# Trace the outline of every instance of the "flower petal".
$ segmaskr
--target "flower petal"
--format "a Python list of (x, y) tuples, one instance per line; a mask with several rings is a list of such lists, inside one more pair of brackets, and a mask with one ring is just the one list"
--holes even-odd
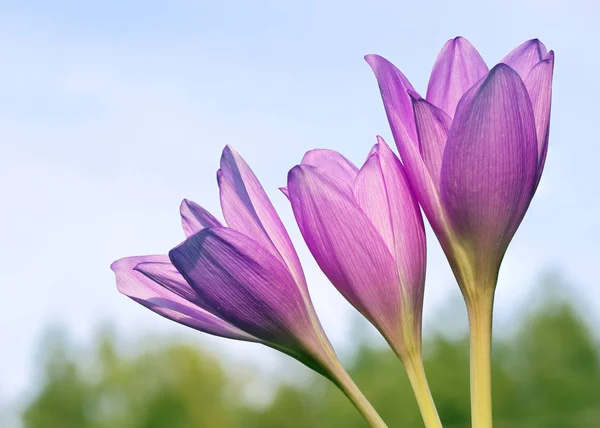
[(302, 159), (301, 164), (309, 165), (317, 167), (322, 170), (350, 184), (354, 182), (358, 173), (358, 169), (354, 164), (341, 154), (335, 151), (327, 149), (315, 149), (307, 152)]
[(550, 116), (552, 93), (552, 83), (554, 64), (554, 54), (551, 50), (545, 59), (541, 61), (532, 69), (524, 83), (527, 88), (531, 100), (536, 124), (536, 130), (538, 141), (538, 168), (536, 180), (536, 188), (539, 183), (545, 163), (548, 147)]
[(288, 176), (288, 188), (293, 211), (302, 234), (311, 252), (324, 273), (345, 298), (368, 319), (387, 337), (394, 337), (397, 330), (401, 308), (399, 280), (393, 257), (382, 238), (368, 218), (355, 203), (351, 187), (345, 182), (314, 167), (299, 164), (291, 170)]
[(419, 147), (423, 161), (427, 168), (437, 191), (439, 193), (440, 181), (440, 177), (443, 155), (449, 130), (453, 121), (444, 111), (425, 100), (421, 99), (413, 99), (413, 105), (418, 137)]
[(421, 302), (425, 279), (426, 257), (426, 245), (424, 225), (420, 209), (413, 191), (409, 184), (405, 169), (399, 160), (391, 150), (383, 138), (378, 137), (379, 160), (385, 181), (390, 209), (394, 236), (396, 261), (400, 269), (400, 276), (402, 284), (411, 294), (411, 298), (417, 298), (419, 293)]
[[(427, 216), (432, 227), (440, 237), (445, 235), (446, 224), (440, 199), (433, 181), (419, 151), (414, 111), (411, 100), (420, 98), (403, 74), (394, 66), (386, 60), (376, 55), (367, 55), (366, 59), (373, 69), (378, 81), (389, 123), (401, 158), (406, 170), (409, 180), (417, 198)], [(407, 113), (406, 105), (410, 107)]]
[(367, 55), (365, 59), (372, 69), (376, 77), (380, 90), (387, 115), (395, 141), (402, 156), (403, 148), (401, 147), (411, 144), (416, 145), (417, 138), (411, 99), (408, 93), (409, 90), (414, 92), (414, 89), (406, 77), (389, 61), (378, 55)]
[(187, 238), (188, 237), (207, 227), (216, 227), (221, 226), (221, 223), (205, 209), (196, 203), (185, 198), (180, 205), (180, 211), (184, 232)]
[(469, 243), (472, 258), (477, 268), (497, 268), (511, 239), (524, 215), (530, 201), (537, 168), (537, 145), (533, 112), (526, 88), (517, 73), (506, 64), (499, 64), (492, 69), (488, 76), (468, 91), (459, 103), (446, 146), (441, 173), (441, 192), (445, 208), (460, 239)]
[(217, 173), (217, 179), (220, 192), (220, 201), (223, 213), (228, 226), (243, 233), (248, 236), (251, 237), (265, 248), (272, 252), (274, 256), (280, 258), (280, 255), (266, 232), (255, 211), (252, 203), (247, 201), (243, 201), (239, 195), (233, 184), (224, 178), (221, 169)]
[(469, 41), (461, 37), (456, 37), (445, 44), (438, 56), (434, 65), (429, 81), (426, 98), (427, 100), (453, 117), (459, 100), (465, 92), (469, 89), (488, 72), (488, 68), (481, 56)]
[(269, 251), (252, 239), (230, 228), (207, 228), (188, 239), (169, 253), (171, 261), (196, 292), (198, 296), (198, 303), (201, 307), (243, 330), (262, 340), (293, 349), (298, 349), (300, 341), (313, 341), (314, 331), (303, 298), (292, 276), (284, 264)]
[(369, 157), (359, 172), (353, 187), (354, 195), (357, 204), (360, 206), (382, 238), (391, 254), (395, 255), (394, 234), (391, 221), (391, 215), (386, 185), (381, 168), (379, 154), (375, 152), (369, 156)]
[(361, 170), (355, 184), (354, 191), (357, 201), (383, 237), (395, 259), (405, 299), (416, 305), (411, 312), (411, 321), (420, 323), (420, 314), (424, 289), (426, 258), (425, 233), (421, 213), (415, 197), (408, 183), (408, 179), (402, 165), (383, 139), (378, 136), (378, 143), (375, 147), (375, 153), (370, 157)]
[(532, 68), (546, 56), (547, 50), (544, 44), (539, 39), (532, 39), (523, 43), (516, 48), (504, 57), (501, 62), (507, 64), (516, 71), (520, 75), (522, 80), (525, 80)]
[(185, 280), (172, 264), (166, 255), (161, 255), (154, 258), (141, 261), (133, 267), (134, 271), (139, 272), (146, 276), (147, 278), (193, 304), (197, 299), (197, 294), (193, 289)]
[(111, 269), (115, 272), (118, 291), (127, 296), (156, 313), (176, 322), (203, 332), (228, 338), (250, 341), (257, 341), (257, 339), (195, 305), (190, 300), (183, 298), (180, 294), (196, 295), (182, 277), (169, 277), (180, 284), (172, 284), (173, 288), (178, 288), (181, 292), (177, 294), (134, 268), (140, 264), (153, 263), (170, 264), (168, 257), (164, 255), (158, 256), (149, 256), (129, 257), (118, 260), (111, 265)]
[(303, 288), (303, 293), (307, 295), (307, 289), (303, 272), (299, 259), (287, 232), (277, 213), (259, 181), (245, 161), (228, 145), (223, 151), (221, 162), (221, 168), (218, 174), (222, 210), (228, 226), (252, 238), (271, 251), (287, 265), (297, 283)]

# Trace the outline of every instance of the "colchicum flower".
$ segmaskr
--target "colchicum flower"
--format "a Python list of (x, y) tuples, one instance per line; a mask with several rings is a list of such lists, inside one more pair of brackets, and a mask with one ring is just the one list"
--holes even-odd
[(426, 242), (423, 222), (419, 207), (407, 180), (403, 166), (381, 137), (378, 141), (360, 170), (338, 152), (320, 149), (309, 151), (300, 164), (292, 169), (288, 176), (288, 187), (284, 191), (290, 200), (298, 225), (307, 245), (323, 272), (346, 299), (378, 329), (405, 365), (427, 427), (441, 426), (430, 394), (422, 364), (421, 349), (422, 312), (426, 262)]
[(164, 317), (206, 333), (228, 338), (261, 343), (290, 355), (334, 382), (350, 399), (373, 427), (386, 426), (341, 366), (321, 326), (311, 302), (301, 264), (286, 230), (257, 178), (242, 158), (227, 146), (223, 152), (220, 168), (217, 174), (221, 204), (227, 227), (196, 203), (184, 199), (181, 205), (182, 222), (187, 239), (167, 255), (130, 257), (116, 261), (111, 267), (115, 274), (119, 291)]
[(489, 394), (489, 346), (493, 297), (501, 262), (508, 246), (526, 212), (540, 179), (547, 154), (554, 55), (538, 40), (530, 40), (521, 45), (490, 70), (474, 47), (466, 39), (458, 37), (447, 42), (435, 62), (425, 98), (419, 96), (407, 79), (394, 65), (378, 55), (368, 55), (366, 59), (376, 75), (391, 129), (413, 190), (443, 248), (467, 303), (472, 335), (472, 375), (473, 425), (478, 428), (491, 426), (491, 400)]

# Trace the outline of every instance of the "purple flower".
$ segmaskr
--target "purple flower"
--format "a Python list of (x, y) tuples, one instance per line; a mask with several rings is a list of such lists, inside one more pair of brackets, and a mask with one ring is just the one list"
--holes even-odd
[(470, 298), (482, 287), (493, 291), (502, 258), (528, 207), (540, 180), (547, 154), (554, 55), (538, 40), (527, 41), (505, 57), (501, 63), (489, 70), (480, 55), (466, 39), (458, 37), (446, 43), (435, 62), (425, 98), (420, 97), (406, 78), (394, 65), (378, 55), (368, 55), (366, 59), (376, 75), (391, 129), (412, 187), (449, 260), (465, 297)]
[(333, 350), (322, 329), (311, 302), (301, 265), (287, 232), (257, 178), (242, 158), (228, 146), (223, 152), (220, 168), (217, 174), (222, 209), (228, 227), (223, 226), (215, 217), (194, 202), (184, 200), (181, 205), (182, 225), (188, 239), (165, 255), (130, 257), (116, 261), (111, 267), (115, 273), (119, 291), (164, 317), (204, 332), (223, 337), (261, 343), (291, 355), (330, 378), (332, 366), (338, 364)]
[(399, 355), (420, 354), (421, 336), (421, 321), (426, 259), (424, 226), (418, 205), (409, 186), (403, 166), (384, 141), (380, 137), (360, 170), (340, 154), (329, 150), (312, 150), (305, 155), (301, 163), (289, 172), (287, 191), (299, 228), (311, 252), (322, 270), (343, 296), (377, 328)]
[(208, 212), (194, 202), (184, 200), (180, 207), (183, 229), (188, 239), (170, 251), (169, 255), (130, 257), (115, 261), (111, 267), (115, 274), (119, 291), (160, 315), (203, 332), (228, 338), (261, 343), (292, 356), (332, 381), (352, 402), (372, 427), (385, 428), (385, 424), (339, 363), (332, 347), (323, 330), (312, 305), (301, 264), (285, 228), (257, 178), (243, 159), (231, 147), (225, 147), (217, 177), (223, 214), (228, 226), (224, 226)]

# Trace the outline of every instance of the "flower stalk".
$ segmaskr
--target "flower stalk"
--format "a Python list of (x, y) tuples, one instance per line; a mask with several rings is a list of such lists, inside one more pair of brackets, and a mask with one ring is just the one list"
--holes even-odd
[(347, 373), (340, 365), (339, 369), (332, 373), (332, 380), (336, 385), (346, 396), (350, 400), (354, 406), (362, 415), (372, 428), (387, 428), (387, 426), (374, 408)]
[(435, 404), (428, 385), (423, 364), (421, 352), (411, 355), (402, 360), (416, 399), (426, 428), (441, 428), (442, 426)]
[(471, 411), (473, 428), (492, 428), (491, 354), (492, 323), (493, 303), (493, 291), (482, 294), (479, 298), (467, 302), (467, 307), (470, 330), (470, 370), (471, 392)]

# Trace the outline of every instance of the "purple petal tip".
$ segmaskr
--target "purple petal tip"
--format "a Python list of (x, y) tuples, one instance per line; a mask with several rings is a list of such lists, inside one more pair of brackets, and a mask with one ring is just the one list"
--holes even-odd
[(490, 80), (495, 74), (502, 73), (516, 74), (518, 75), (517, 71), (508, 65), (504, 63), (498, 63), (491, 69), (485, 78), (486, 82)]
[(423, 98), (413, 89), (408, 89), (407, 92), (413, 102), (419, 100)]
[(377, 54), (366, 54), (364, 58), (371, 68), (375, 69), (379, 61), (380, 61), (390, 62), (381, 56)]
[(115, 272), (119, 269), (120, 263), (122, 259), (115, 261), (112, 264), (111, 262), (110, 269), (114, 272)]

